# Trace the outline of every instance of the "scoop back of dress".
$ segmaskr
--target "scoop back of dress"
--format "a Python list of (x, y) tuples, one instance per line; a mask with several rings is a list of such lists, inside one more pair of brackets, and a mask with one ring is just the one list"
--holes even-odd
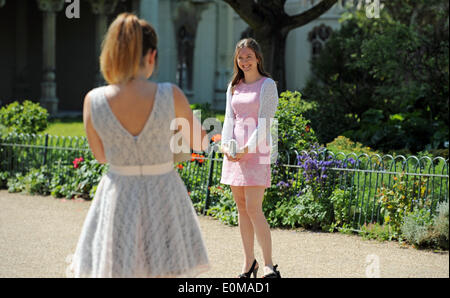
[(123, 175), (110, 171), (101, 179), (91, 206), (84, 223), (71, 266), (75, 277), (191, 277), (209, 269), (207, 253), (200, 231), (196, 214), (186, 188), (178, 173), (173, 168), (173, 154), (170, 149), (170, 139), (174, 133), (170, 130), (170, 121), (175, 118), (172, 85), (168, 83), (158, 84), (152, 111), (142, 131), (137, 137), (133, 137), (120, 123), (114, 115), (104, 94), (104, 86), (94, 89), (91, 104), (92, 123), (102, 141), (106, 158), (111, 167), (132, 168), (172, 163), (172, 169), (163, 174), (142, 174)]

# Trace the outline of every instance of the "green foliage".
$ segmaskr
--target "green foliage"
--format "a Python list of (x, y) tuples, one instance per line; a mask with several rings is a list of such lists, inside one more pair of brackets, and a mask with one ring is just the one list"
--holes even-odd
[(354, 142), (350, 139), (344, 136), (338, 136), (331, 142), (327, 144), (327, 149), (331, 151), (336, 154), (340, 152), (347, 154), (355, 153), (357, 157), (361, 155), (362, 154), (366, 154), (370, 156), (375, 154), (379, 154), (378, 152), (374, 150), (369, 147), (367, 147), (358, 142)]
[(333, 205), (334, 217), (334, 222), (336, 226), (344, 226), (351, 223), (352, 219), (351, 215), (355, 213), (355, 200), (352, 196), (352, 192), (349, 188), (347, 191), (337, 188), (335, 189), (330, 197), (330, 200)]
[(27, 100), (21, 104), (16, 101), (0, 109), (0, 126), (2, 126), (2, 134), (10, 133), (10, 132), (35, 134), (43, 131), (47, 128), (48, 124), (47, 120), (49, 115), (46, 109), (41, 107), (38, 103), (34, 103)]
[(449, 250), (449, 208), (448, 201), (440, 203), (437, 207), (437, 212), (433, 217), (428, 209), (419, 208), (415, 208), (413, 212), (409, 213), (405, 218), (401, 228), (402, 236), (410, 243), (419, 248), (440, 248)]
[(437, 207), (437, 214), (434, 218), (434, 225), (433, 230), (436, 240), (438, 246), (444, 249), (449, 249), (449, 203), (447, 198), (447, 201), (440, 203)]
[(410, 243), (420, 248), (426, 247), (433, 246), (433, 238), (431, 233), (433, 224), (433, 218), (428, 210), (416, 208), (414, 211), (405, 216), (404, 221), (401, 227), (402, 236)]
[[(394, 238), (395, 237), (399, 237), (400, 232), (404, 216), (409, 213), (413, 206), (413, 204), (416, 200), (416, 206), (429, 211), (430, 209), (430, 200), (426, 200), (428, 195), (426, 188), (426, 178), (420, 181), (415, 181), (412, 183), (408, 183), (408, 177), (403, 173), (399, 176), (394, 176), (394, 183), (392, 187), (388, 187), (384, 186), (379, 189), (377, 196), (381, 207), (380, 214), (384, 215), (384, 222), (392, 228)], [(422, 197), (422, 200), (417, 199)]]
[(295, 213), (296, 218), (299, 225), (306, 228), (310, 228), (316, 230), (321, 228), (326, 230), (330, 228), (329, 227), (332, 222), (330, 211), (330, 205), (328, 200), (315, 197), (311, 189), (305, 189), (304, 195), (298, 196), (298, 204), (294, 207)]
[(224, 187), (218, 186), (210, 186), (210, 195), (214, 197), (214, 196), (218, 198), (215, 203), (207, 212), (208, 215), (210, 215), (224, 223), (234, 226), (238, 225), (238, 214), (231, 190), (228, 185)]
[[(308, 115), (320, 141), (325, 144), (339, 135), (343, 135), (371, 147), (384, 152), (406, 148), (414, 153), (426, 149), (443, 148), (444, 142), (448, 140), (448, 64), (449, 47), (448, 32), (448, 9), (439, 8), (439, 5), (445, 5), (445, 1), (433, 1), (437, 6), (430, 12), (431, 4), (424, 4), (422, 0), (416, 0), (392, 4), (389, 9), (382, 10), (382, 16), (378, 19), (368, 19), (361, 10), (347, 16), (340, 29), (333, 33), (319, 57), (311, 62), (314, 76), (303, 90), (304, 97), (309, 101), (318, 104), (316, 112)], [(425, 13), (433, 17), (433, 22), (413, 22), (414, 17), (421, 16)], [(410, 19), (405, 22), (404, 15), (409, 15)]]
[[(314, 109), (314, 105), (306, 102), (302, 100), (302, 95), (298, 92), (293, 92), (288, 91), (281, 93), (277, 110), (274, 117), (278, 119), (278, 152), (294, 152), (294, 150), (300, 151), (309, 149), (313, 143), (317, 143), (317, 139), (314, 130), (311, 128), (310, 121), (304, 118), (303, 114)], [(283, 155), (279, 156), (283, 159)]]
[(70, 136), (74, 137), (76, 136), (85, 138), (86, 134), (82, 117), (67, 117), (65, 118), (54, 118), (50, 120), (47, 129), (42, 133), (46, 133), (50, 135), (57, 136)]
[(1, 172), (0, 170), (0, 189), (2, 189), (6, 187), (7, 186), (7, 182), (10, 177), (10, 173), (5, 171), (6, 172)]
[(57, 198), (64, 197), (70, 199), (76, 197), (80, 197), (86, 199), (94, 199), (95, 191), (100, 180), (106, 169), (104, 165), (98, 164), (95, 160), (81, 161), (75, 169), (75, 165), (59, 165), (58, 170), (51, 170), (48, 166), (43, 166), (37, 169), (31, 169), (25, 174), (18, 173), (12, 177), (8, 179), (6, 186), (9, 192), (22, 192), (31, 194), (50, 195)]
[(208, 118), (215, 118), (222, 122), (223, 122), (224, 118), (217, 115), (216, 111), (213, 110), (210, 103), (198, 103), (194, 104), (191, 104), (190, 106), (192, 110), (200, 110), (201, 114), (201, 119), (199, 119), (202, 123)]
[(39, 169), (32, 169), (25, 175), (18, 173), (14, 176), (8, 179), (7, 186), (9, 192), (21, 192), (31, 194), (37, 194), (46, 195), (50, 194), (49, 179), (51, 175), (50, 170), (44, 166)]
[(389, 225), (381, 225), (378, 223), (370, 223), (368, 224), (364, 224), (359, 232), (359, 235), (363, 237), (363, 239), (370, 240), (370, 239), (374, 239), (379, 241), (383, 241), (392, 240), (392, 236), (391, 229)]

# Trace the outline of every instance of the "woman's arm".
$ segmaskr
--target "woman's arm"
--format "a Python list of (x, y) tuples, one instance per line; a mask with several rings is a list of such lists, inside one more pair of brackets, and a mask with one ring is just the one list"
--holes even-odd
[(99, 163), (104, 164), (107, 162), (105, 157), (104, 150), (102, 142), (95, 129), (92, 122), (91, 113), (91, 102), (90, 91), (85, 97), (84, 101), (83, 112), (83, 120), (89, 146), (94, 156)]
[(253, 153), (256, 152), (256, 148), (268, 140), (270, 140), (271, 130), (270, 132), (271, 121), (274, 117), (277, 109), (278, 103), (278, 93), (277, 89), (276, 84), (273, 80), (269, 78), (263, 84), (261, 91), (261, 95), (260, 107), (258, 117), (258, 125), (249, 138), (245, 146), (240, 149), (244, 152), (249, 152)]
[[(180, 88), (173, 84), (173, 93), (175, 108), (175, 116), (177, 120), (177, 126), (183, 126), (183, 122), (187, 121), (187, 123), (189, 126), (189, 130), (181, 129), (182, 134), (184, 139), (189, 141), (189, 145), (193, 150), (198, 151), (207, 151), (209, 144), (207, 133), (203, 128), (200, 122), (193, 114), (193, 112), (186, 97)], [(202, 139), (198, 139), (199, 136)]]
[[(224, 123), (221, 138), (221, 142), (222, 144), (226, 144), (232, 139), (235, 117), (234, 112), (231, 105), (232, 93), (232, 89), (231, 84), (228, 85), (226, 96), (226, 106)], [(225, 146), (220, 146), (222, 147), (222, 151), (223, 153), (227, 152), (226, 148), (223, 147)], [(225, 148), (225, 152), (223, 151)]]

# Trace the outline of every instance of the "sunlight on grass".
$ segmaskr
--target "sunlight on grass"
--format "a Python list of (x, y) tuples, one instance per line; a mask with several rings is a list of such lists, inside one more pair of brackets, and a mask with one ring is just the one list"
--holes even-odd
[[(64, 136), (86, 136), (82, 119), (81, 117), (77, 118), (69, 118), (55, 119), (51, 120), (47, 129), (42, 133), (44, 134), (48, 133), (49, 135)], [(223, 122), (225, 117), (224, 113), (216, 113), (215, 117), (220, 121)]]
[(44, 134), (47, 133), (51, 135), (64, 136), (86, 136), (83, 123), (81, 118), (65, 118), (61, 119), (57, 119), (51, 120), (48, 127), (44, 132)]

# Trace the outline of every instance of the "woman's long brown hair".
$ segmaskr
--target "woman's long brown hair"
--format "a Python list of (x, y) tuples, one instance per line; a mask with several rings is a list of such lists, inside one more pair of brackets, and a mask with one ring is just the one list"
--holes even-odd
[(246, 38), (239, 41), (236, 46), (234, 56), (234, 62), (233, 75), (231, 81), (231, 86), (232, 88), (237, 85), (240, 81), (244, 79), (244, 72), (239, 68), (237, 60), (240, 49), (244, 48), (248, 48), (253, 50), (258, 61), (257, 69), (261, 76), (270, 77), (272, 76), (264, 70), (264, 62), (262, 52), (260, 47), (258, 43), (252, 38)]

